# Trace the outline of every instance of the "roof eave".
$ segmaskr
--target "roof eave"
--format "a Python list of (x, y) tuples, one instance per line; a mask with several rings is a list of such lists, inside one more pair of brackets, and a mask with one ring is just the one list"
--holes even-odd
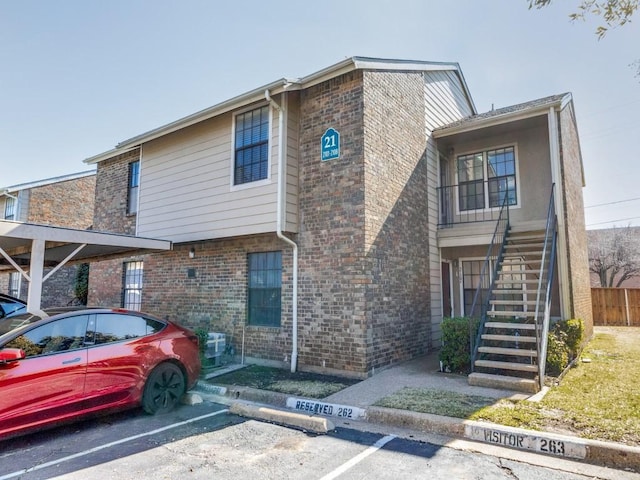
[(500, 125), (541, 115), (547, 114), (550, 108), (554, 108), (559, 111), (572, 101), (571, 94), (566, 94), (561, 99), (514, 112), (509, 112), (491, 117), (480, 119), (469, 123), (433, 130), (433, 137), (436, 139), (477, 130), (482, 128), (486, 128)]

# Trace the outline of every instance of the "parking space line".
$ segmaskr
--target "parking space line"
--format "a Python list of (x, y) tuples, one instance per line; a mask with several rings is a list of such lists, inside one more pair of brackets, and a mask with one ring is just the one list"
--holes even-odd
[(77, 453), (25, 469), (4, 475), (0, 476), (0, 480), (8, 480), (29, 473), (66, 462), (102, 450), (110, 448), (117, 445), (148, 436), (154, 435), (158, 433), (192, 423), (208, 418), (229, 412), (228, 408), (218, 411), (192, 418), (187, 420), (169, 425), (147, 432), (128, 437), (102, 445)]
[(374, 453), (396, 437), (395, 435), (387, 435), (376, 442), (370, 447), (336, 469), (321, 478), (320, 480), (333, 480), (348, 470), (367, 457)]

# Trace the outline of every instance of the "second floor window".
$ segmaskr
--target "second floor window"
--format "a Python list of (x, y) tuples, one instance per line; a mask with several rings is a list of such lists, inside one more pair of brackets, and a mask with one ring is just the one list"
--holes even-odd
[(505, 198), (508, 205), (517, 205), (516, 161), (515, 147), (508, 147), (458, 156), (457, 161), (457, 172), (459, 188), (458, 194), (459, 206), (460, 211), (476, 210), (501, 207)]
[(132, 214), (137, 213), (138, 209), (138, 196), (140, 176), (140, 161), (136, 161), (129, 164), (128, 196), (127, 213)]
[(268, 175), (268, 152), (269, 120), (269, 107), (265, 106), (260, 108), (240, 114), (235, 117), (235, 132), (234, 185), (239, 185), (265, 179)]
[(130, 310), (140, 311), (142, 303), (143, 271), (143, 261), (124, 262), (123, 307)]
[(5, 196), (5, 204), (4, 219), (9, 220), (15, 220), (16, 212), (16, 202), (15, 198)]

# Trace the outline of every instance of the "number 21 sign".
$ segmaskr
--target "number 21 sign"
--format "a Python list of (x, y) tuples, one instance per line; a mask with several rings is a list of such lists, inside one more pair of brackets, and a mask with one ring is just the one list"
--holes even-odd
[(326, 161), (335, 159), (339, 158), (340, 154), (340, 136), (339, 132), (332, 128), (328, 128), (324, 133), (321, 138), (321, 160)]

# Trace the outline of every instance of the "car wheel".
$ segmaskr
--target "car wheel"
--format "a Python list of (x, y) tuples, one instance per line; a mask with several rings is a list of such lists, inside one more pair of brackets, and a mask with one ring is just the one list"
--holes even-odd
[(186, 390), (185, 379), (181, 369), (176, 365), (172, 363), (162, 363), (155, 368), (149, 376), (145, 385), (142, 400), (143, 409), (150, 414), (156, 414), (169, 412), (177, 405)]

